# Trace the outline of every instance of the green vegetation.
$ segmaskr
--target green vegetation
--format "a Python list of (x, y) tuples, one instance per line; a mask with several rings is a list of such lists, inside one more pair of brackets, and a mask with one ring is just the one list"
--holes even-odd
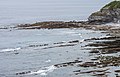
[(109, 10), (120, 8), (120, 0), (118, 1), (119, 0), (115, 1), (117, 0), (113, 1), (103, 7), (101, 10), (106, 9), (111, 9)]
[(105, 10), (111, 10), (118, 9), (119, 8), (120, 10), (120, 0), (116, 0), (114, 1), (113, 1), (105, 5), (100, 11), (99, 11), (91, 14), (94, 16), (104, 16), (111, 15)]
[(97, 16), (106, 16), (108, 14), (105, 12), (101, 12), (97, 11), (99, 12), (92, 13), (92, 15)]

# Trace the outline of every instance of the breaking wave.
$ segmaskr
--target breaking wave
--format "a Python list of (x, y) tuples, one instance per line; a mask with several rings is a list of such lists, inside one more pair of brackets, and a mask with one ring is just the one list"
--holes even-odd
[(10, 48), (2, 49), (1, 52), (8, 52), (13, 51), (17, 51), (21, 49), (20, 47), (16, 48)]
[(56, 68), (53, 64), (52, 66), (46, 67), (43, 69), (39, 69), (41, 70), (31, 72), (30, 74), (35, 74), (46, 75), (51, 72), (53, 72)]

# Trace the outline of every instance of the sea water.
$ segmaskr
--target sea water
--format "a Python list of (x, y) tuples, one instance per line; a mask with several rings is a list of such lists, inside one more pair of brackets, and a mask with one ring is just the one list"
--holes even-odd
[[(74, 73), (73, 72), (74, 70), (78, 70), (78, 68), (74, 66), (65, 68), (59, 68), (59, 69), (54, 66), (56, 64), (72, 61), (77, 60), (75, 59), (80, 58), (80, 60), (86, 61), (90, 59), (90, 55), (86, 53), (90, 50), (83, 50), (83, 46), (84, 46), (88, 43), (83, 40), (98, 37), (105, 37), (106, 34), (99, 32), (101, 31), (96, 31), (80, 29), (53, 29), (47, 30), (49, 29), (31, 30), (19, 30), (11, 29), (13, 30), (5, 29), (6, 30), (0, 29), (0, 77), (52, 77), (63, 77), (61, 76), (68, 77), (75, 77)], [(111, 0), (0, 0), (0, 27), (3, 26), (16, 25), (26, 23), (30, 23), (42, 21), (58, 21), (83, 20), (87, 20), (87, 17), (93, 12), (98, 10), (104, 5), (110, 1)], [(74, 41), (79, 39), (79, 43), (75, 43), (71, 44), (74, 46), (68, 46), (70, 41)], [(28, 72), (26, 71), (30, 71), (32, 72), (26, 74), (20, 75), (16, 75), (16, 73), (24, 72)], [(80, 68), (79, 69), (83, 69), (84, 68)]]
[[(26, 77), (60, 77), (64, 75), (66, 77), (70, 77), (71, 75), (75, 77), (73, 71), (79, 67), (77, 67), (73, 66), (65, 68), (56, 68), (54, 65), (56, 64), (68, 62), (76, 60), (78, 58), (80, 58), (80, 60), (87, 61), (91, 58), (87, 52), (90, 50), (83, 50), (83, 47), (89, 43), (83, 40), (87, 39), (100, 37), (104, 37), (107, 35), (99, 31), (95, 31), (82, 29), (53, 29), (49, 30), (45, 29), (42, 29), (38, 30), (4, 30), (0, 31), (0, 77), (21, 77), (19, 76)], [(23, 72), (28, 72), (26, 71), (31, 71), (31, 72), (26, 74), (20, 75), (16, 75), (16, 73)], [(76, 41), (74, 40), (79, 40), (79, 42), (69, 43), (71, 41)], [(74, 46), (63, 46), (66, 45), (70, 45), (70, 44)], [(83, 68), (78, 68), (81, 69)]]
[(110, 2), (112, 0), (0, 0), (0, 25), (13, 25), (25, 23), (30, 23), (42, 21), (68, 21), (72, 20), (70, 21), (77, 20), (87, 20), (88, 16), (92, 13), (99, 10), (101, 8), (106, 4)]

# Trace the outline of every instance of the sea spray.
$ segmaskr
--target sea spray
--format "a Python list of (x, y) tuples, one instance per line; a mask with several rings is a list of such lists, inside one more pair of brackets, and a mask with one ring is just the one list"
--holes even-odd
[(46, 75), (51, 72), (52, 72), (57, 68), (53, 65), (52, 65), (48, 67), (43, 68), (45, 69), (39, 69), (41, 70), (31, 72), (30, 74), (35, 74)]
[(20, 47), (16, 48), (10, 48), (2, 49), (1, 52), (8, 52), (13, 51), (17, 51), (21, 49)]

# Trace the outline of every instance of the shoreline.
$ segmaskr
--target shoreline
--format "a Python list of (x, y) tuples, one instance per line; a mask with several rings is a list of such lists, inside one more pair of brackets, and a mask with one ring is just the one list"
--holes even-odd
[[(59, 77), (63, 75), (67, 77), (78, 77), (78, 76), (82, 77), (86, 76), (95, 77), (120, 77), (120, 25), (110, 25), (106, 23), (115, 23), (113, 22), (119, 23), (120, 17), (120, 5), (117, 5), (117, 7), (109, 8), (111, 5), (116, 4), (116, 0), (115, 2), (110, 3), (110, 5), (108, 4), (98, 11), (91, 14), (86, 21), (48, 21), (32, 23), (15, 25), (14, 26), (2, 27), (0, 28), (1, 32), (1, 53), (0, 51), (1, 58), (1, 72), (0, 76), (8, 76), (12, 77), (21, 76), (32, 76), (36, 77), (40, 76), (51, 77)], [(3, 68), (6, 67), (8, 68)]]
[[(105, 32), (105, 36), (95, 37), (96, 36), (88, 38), (87, 38), (81, 41), (82, 40), (76, 40), (76, 39), (65, 41), (67, 42), (58, 41), (60, 42), (53, 42), (53, 46), (49, 46), (52, 45), (48, 43), (42, 44), (32, 44), (28, 46), (31, 48), (43, 48), (40, 50), (47, 50), (50, 52), (49, 50), (54, 49), (71, 47), (71, 49), (76, 46), (86, 42), (87, 43), (85, 46), (81, 46), (81, 51), (83, 50), (88, 50), (90, 51), (85, 51), (84, 55), (85, 54), (89, 54), (88, 59), (89, 57), (91, 59), (87, 61), (84, 61), (84, 56), (83, 59), (78, 59), (80, 58), (73, 60), (69, 61), (65, 61), (56, 63), (53, 63), (53, 65), (56, 69), (67, 68), (70, 66), (71, 67), (77, 67), (78, 69), (73, 70), (72, 74), (75, 74), (75, 76), (79, 76), (89, 74), (87, 75), (98, 77), (98, 76), (105, 77), (103, 76), (108, 76), (113, 77), (109, 74), (111, 74), (115, 76), (116, 76), (116, 73), (119, 73), (120, 70), (112, 68), (120, 66), (120, 57), (116, 55), (119, 54), (120, 50), (120, 33), (120, 27), (118, 26), (100, 25), (96, 25), (86, 24), (82, 22), (66, 22), (60, 21), (55, 22), (53, 21), (48, 22), (42, 22), (31, 24), (19, 25), (13, 28), (13, 30), (33, 30), (50, 29), (52, 30), (57, 29), (65, 29), (63, 28), (71, 29), (75, 29), (73, 28), (79, 29), (80, 27), (80, 31), (82, 29), (86, 29), (86, 31), (91, 30), (92, 30), (95, 32), (99, 31), (104, 34)], [(30, 72), (35, 72), (31, 70), (25, 71), (23, 69), (23, 72), (17, 72), (16, 71), (15, 76), (28, 75), (32, 73)], [(15, 55), (19, 55), (20, 53), (19, 51), (18, 53), (14, 53)], [(69, 54), (69, 50), (65, 52), (67, 52), (67, 54)], [(79, 68), (81, 68), (86, 68), (83, 70)], [(88, 34), (86, 35), (89, 35), (89, 31)], [(76, 48), (74, 49), (79, 49), (77, 48)], [(36, 70), (35, 74), (37, 72)], [(36, 36), (35, 38), (37, 38)], [(71, 36), (70, 38), (72, 38)], [(65, 53), (64, 51), (63, 53)], [(83, 52), (79, 52), (81, 53)], [(89, 69), (86, 69), (87, 68)], [(95, 68), (97, 69), (94, 69)], [(109, 73), (108, 72), (109, 70)], [(112, 72), (113, 71), (115, 72)], [(34, 76), (34, 73), (33, 74)]]
[(68, 28), (72, 29), (73, 28), (80, 28), (94, 30), (101, 30), (106, 31), (117, 32), (115, 30), (119, 31), (120, 29), (120, 27), (118, 26), (112, 25), (100, 24), (98, 25), (89, 23), (88, 21), (77, 21), (79, 22), (73, 21), (66, 22), (62, 21), (47, 21), (43, 22), (39, 22), (31, 24), (21, 24), (14, 27), (12, 27), (20, 30), (25, 29), (55, 29)]

